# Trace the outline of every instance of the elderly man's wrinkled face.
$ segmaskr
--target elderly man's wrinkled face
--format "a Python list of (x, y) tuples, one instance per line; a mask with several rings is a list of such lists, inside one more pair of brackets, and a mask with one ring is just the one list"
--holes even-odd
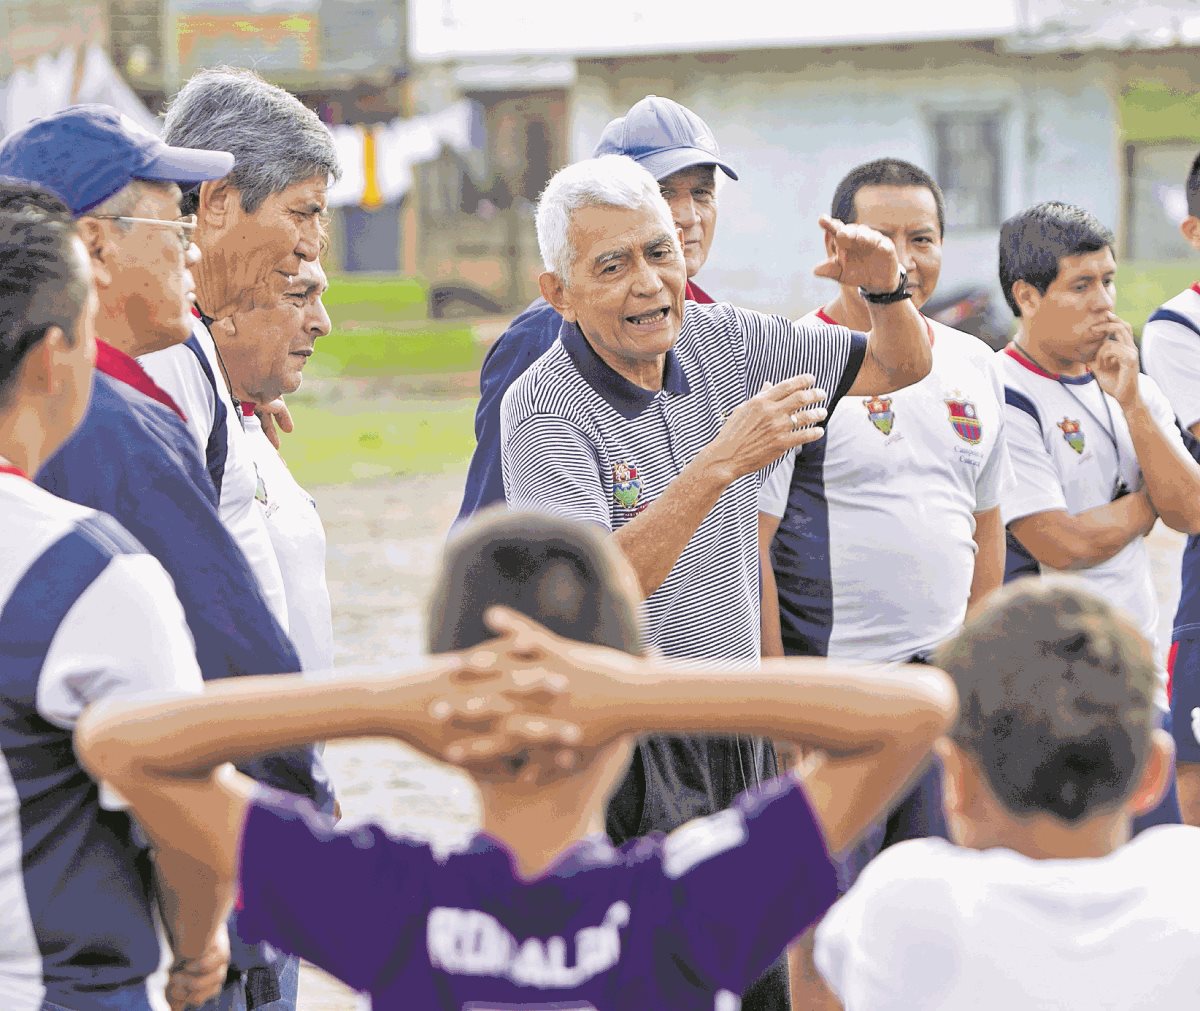
[(240, 399), (256, 403), (266, 403), (300, 388), (303, 370), (318, 338), (328, 335), (332, 324), (321, 299), (329, 284), (319, 261), (305, 261), (279, 297), (247, 312), (233, 314), (233, 335), (222, 329), (214, 329), (234, 391)]
[(583, 207), (573, 214), (569, 233), (574, 259), (562, 295), (561, 311), (567, 320), (577, 322), (597, 354), (618, 373), (643, 385), (655, 364), (661, 372), (662, 358), (678, 338), (683, 315), (686, 272), (677, 232), (651, 207), (632, 209), (605, 206)]
[(709, 165), (689, 168), (660, 179), (660, 191), (670, 207), (673, 219), (683, 238), (683, 250), (688, 278), (695, 277), (706, 261), (714, 238), (717, 218), (715, 167)]
[(295, 183), (267, 197), (252, 213), (242, 209), (240, 192), (230, 186), (216, 205), (219, 215), (207, 214), (202, 200), (198, 238), (205, 258), (198, 271), (203, 298), (215, 304), (201, 306), (210, 315), (219, 315), (232, 304), (248, 309), (252, 295), (256, 304), (282, 293), (290, 278), (298, 274), (302, 263), (315, 261), (319, 253), (320, 221), (326, 206), (327, 179), (323, 174)]
[(101, 295), (106, 315), (119, 317), (134, 342), (127, 346), (136, 354), (146, 354), (184, 342), (192, 332), (195, 281), (192, 272), (201, 254), (191, 241), (192, 229), (180, 221), (180, 189), (174, 184), (135, 182), (138, 198), (126, 217), (146, 220), (129, 221), (97, 219), (103, 231), (102, 243), (112, 252), (105, 258), (103, 246), (97, 246), (97, 255), (107, 260), (98, 267), (106, 273)]

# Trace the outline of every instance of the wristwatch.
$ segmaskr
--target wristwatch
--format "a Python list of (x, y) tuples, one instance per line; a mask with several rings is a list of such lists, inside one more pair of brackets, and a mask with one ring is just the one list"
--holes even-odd
[(858, 290), (861, 297), (870, 304), (892, 304), (912, 297), (911, 292), (906, 291), (907, 273), (904, 268), (900, 266), (900, 277), (898, 285), (893, 291), (882, 293), (871, 292), (860, 286)]

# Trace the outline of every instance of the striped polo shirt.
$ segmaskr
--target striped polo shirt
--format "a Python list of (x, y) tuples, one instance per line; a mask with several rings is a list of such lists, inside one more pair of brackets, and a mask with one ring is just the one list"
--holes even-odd
[(166, 573), (117, 522), (105, 514), (60, 500), (9, 470), (0, 470), (0, 685), (0, 997), (3, 1011), (39, 1011), (44, 1000), (77, 1011), (166, 1009), (161, 977), (155, 978), (165, 954), (156, 921), (150, 860), (128, 817), (79, 765), (71, 742), (76, 721), (88, 704), (120, 694), (151, 690), (200, 691), (201, 678), (183, 614)]
[[(801, 326), (781, 316), (765, 315), (723, 303), (707, 305), (686, 302), (680, 335), (666, 359), (662, 390), (649, 392), (621, 377), (599, 358), (576, 324), (564, 322), (559, 339), (506, 393), (501, 414), (502, 466), (507, 501), (512, 508), (544, 510), (617, 530), (644, 511), (719, 432), (726, 418), (764, 386), (809, 372), (835, 403), (851, 385), (865, 355), (866, 337), (841, 327)], [(647, 639), (667, 657), (739, 661), (756, 666), (760, 653), (757, 501), (763, 471), (737, 478), (719, 497), (661, 586), (646, 600), (644, 614)]]

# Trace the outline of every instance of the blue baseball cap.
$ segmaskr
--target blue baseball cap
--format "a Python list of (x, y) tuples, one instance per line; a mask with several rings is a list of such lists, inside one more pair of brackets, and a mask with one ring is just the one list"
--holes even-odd
[(715, 165), (733, 180), (739, 179), (730, 165), (721, 159), (719, 147), (710, 129), (695, 113), (672, 100), (651, 95), (637, 102), (626, 115), (610, 122), (604, 130), (594, 152), (594, 156), (614, 154), (627, 156), (638, 162), (660, 181), (677, 172), (700, 165)]
[(129, 118), (108, 105), (76, 105), (26, 124), (0, 142), (0, 174), (38, 183), (59, 195), (78, 218), (137, 179), (180, 184), (182, 188), (227, 176), (236, 161), (231, 153), (170, 147)]

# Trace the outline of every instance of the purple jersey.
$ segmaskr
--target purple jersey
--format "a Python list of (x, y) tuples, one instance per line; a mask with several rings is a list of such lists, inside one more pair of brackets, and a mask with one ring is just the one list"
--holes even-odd
[(243, 836), (239, 930), (245, 938), (268, 941), (316, 964), (372, 998), (375, 1011), (412, 1008), (451, 1011), (606, 1011), (627, 1008), (715, 1011), (738, 1008), (738, 997), (794, 938), (820, 917), (836, 898), (836, 875), (803, 789), (788, 775), (740, 797), (733, 807), (662, 836), (641, 838), (616, 849), (603, 837), (586, 838), (566, 851), (538, 879), (521, 880), (505, 848), (483, 835), (466, 851), (439, 860), (427, 845), (390, 836), (376, 826), (339, 830), (301, 801), (277, 794), (261, 796), (249, 810)]

